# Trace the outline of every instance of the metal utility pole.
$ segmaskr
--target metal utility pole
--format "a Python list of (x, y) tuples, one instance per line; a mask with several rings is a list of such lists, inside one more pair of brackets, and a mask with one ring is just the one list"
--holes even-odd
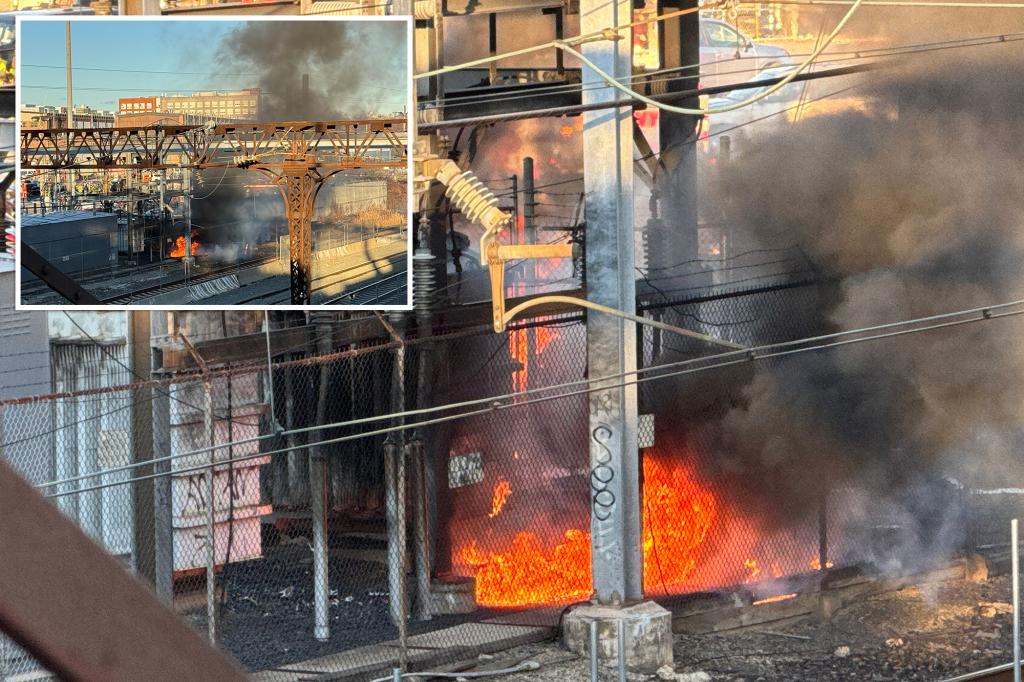
[[(413, 432), (408, 446), (411, 475), (414, 545), (413, 549), (416, 584), (415, 617), (420, 620), (430, 620), (431, 614), (431, 524), (428, 516), (436, 498), (436, 481), (432, 473), (434, 466), (433, 450), (430, 446), (429, 431), (418, 429)], [(432, 301), (435, 289), (434, 272), (434, 259), (428, 247), (431, 224), (430, 216), (424, 213), (420, 215), (417, 245), (413, 257), (413, 298), (417, 335), (422, 340), (428, 340), (432, 335)], [(418, 370), (416, 396), (416, 404), (419, 409), (429, 408), (433, 368), (433, 348), (431, 343), (421, 343), (417, 350)]]
[(204, 370), (204, 422), (207, 444), (210, 448), (209, 465), (205, 472), (205, 485), (207, 501), (207, 509), (205, 533), (207, 624), (208, 638), (211, 644), (216, 644), (216, 575), (215, 571), (216, 557), (216, 535), (215, 512), (216, 508), (215, 489), (215, 468), (216, 458), (214, 422), (214, 406), (211, 377)]
[[(153, 454), (156, 461), (153, 466), (154, 473), (163, 474), (153, 481), (154, 554), (155, 587), (158, 598), (167, 605), (173, 602), (173, 578), (174, 562), (173, 553), (172, 464), (169, 458), (172, 449), (170, 431), (170, 391), (162, 388), (153, 388), (152, 419)], [(151, 336), (154, 340), (167, 338), (168, 326), (168, 312), (160, 311), (151, 317)], [(163, 375), (159, 352), (153, 352), (152, 363), (154, 372)]]
[[(67, 20), (66, 25), (66, 92), (67, 96), (66, 111), (66, 121), (68, 130), (74, 128), (73, 100), (72, 71), (71, 22)], [(70, 192), (73, 184), (74, 170), (68, 169), (66, 180), (67, 191)]]
[(184, 177), (183, 182), (184, 190), (183, 194), (185, 219), (185, 246), (183, 259), (186, 282), (187, 282), (191, 263), (192, 245), (191, 235), (192, 227), (191, 205), (192, 189), (192, 182), (191, 169), (186, 166), (183, 170)]
[[(328, 489), (327, 477), (328, 471), (326, 447), (318, 446), (310, 450), (309, 474), (310, 478), (310, 509), (312, 518), (314, 602), (314, 636), (319, 641), (328, 641), (330, 637), (329, 612), (328, 538), (327, 531)], [(331, 364), (322, 362), (320, 369), (317, 410), (317, 424), (323, 424), (327, 422), (326, 407), (330, 400), (329, 386)], [(317, 351), (322, 355), (328, 354), (332, 347), (330, 319), (318, 316), (317, 335)]]
[[(399, 633), (401, 669), (405, 670), (407, 651), (407, 616), (408, 610), (406, 586), (407, 544), (405, 438), (403, 430), (389, 433), (384, 442), (386, 513), (388, 544), (388, 576), (390, 616)], [(404, 378), (405, 374), (405, 347), (403, 342), (394, 352), (391, 388), (391, 407), (394, 412), (402, 412), (405, 408)], [(399, 339), (403, 338), (404, 326), (402, 313), (393, 313), (386, 325), (392, 336)], [(394, 425), (399, 425), (403, 422), (397, 419)]]
[(69, 20), (66, 24), (66, 77), (67, 99), (67, 128), (73, 128), (73, 100), (72, 77), (72, 66), (71, 29), (71, 23)]
[(526, 243), (537, 243), (536, 235), (535, 214), (536, 203), (534, 185), (534, 161), (532, 157), (523, 157), (523, 213), (524, 239)]
[[(151, 541), (154, 533), (154, 496), (155, 480), (141, 480), (132, 485), (133, 530), (132, 561), (134, 571), (149, 583), (155, 585), (156, 581), (155, 546)], [(131, 453), (135, 461), (146, 462), (154, 457), (154, 440), (152, 412), (155, 390), (151, 387), (133, 389), (132, 393), (131, 420)], [(151, 319), (149, 310), (129, 310), (131, 337), (131, 364), (133, 371), (141, 381), (149, 381), (152, 372)], [(146, 477), (153, 473), (152, 463), (135, 468), (135, 476)]]
[[(589, 438), (592, 563), (594, 590), (602, 605), (642, 599), (642, 568), (637, 429), (637, 392), (634, 385), (595, 391), (589, 399)], [(635, 314), (633, 203), (632, 110), (627, 107), (584, 113), (584, 180), (586, 199), (586, 283), (588, 300)], [(637, 355), (635, 324), (612, 316), (590, 312), (587, 317), (587, 363), (589, 376), (617, 376), (636, 369)], [(580, 0), (580, 33), (588, 33), (630, 22), (632, 7), (630, 0)], [(632, 75), (630, 40), (588, 42), (582, 46), (585, 55), (613, 78), (626, 79)], [(619, 100), (619, 95), (612, 88), (584, 88), (583, 105)], [(603, 79), (584, 66), (582, 83), (598, 83)]]

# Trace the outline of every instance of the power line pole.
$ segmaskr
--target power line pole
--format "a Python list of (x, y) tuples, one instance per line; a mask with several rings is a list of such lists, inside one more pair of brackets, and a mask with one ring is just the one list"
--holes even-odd
[[(589, 655), (594, 644), (590, 632), (598, 633), (601, 643), (597, 656), (610, 663), (607, 652), (623, 652), (616, 665), (637, 672), (651, 673), (672, 662), (671, 613), (652, 602), (643, 602), (643, 579), (639, 455), (637, 433), (638, 403), (636, 386), (615, 386), (618, 380), (592, 381), (589, 402), (589, 464), (591, 555), (594, 594), (598, 603), (575, 608), (564, 620), (565, 641), (572, 650)], [(584, 113), (584, 181), (586, 220), (585, 244), (587, 300), (635, 314), (633, 187), (633, 109), (628, 106)], [(605, 314), (587, 312), (587, 369), (589, 377), (620, 376), (637, 368), (637, 336), (635, 323)], [(632, 48), (628, 30), (618, 39), (584, 43), (583, 54), (597, 66), (617, 80), (632, 76)], [(633, 15), (631, 0), (580, 0), (580, 32), (586, 34), (629, 23)], [(617, 101), (619, 95), (611, 88), (584, 90), (582, 105)], [(601, 78), (584, 66), (582, 82), (599, 82)]]
[[(633, 385), (596, 392), (590, 398), (589, 440), (592, 561), (595, 594), (602, 605), (642, 599), (642, 578), (637, 431), (637, 391)], [(635, 312), (633, 210), (632, 109), (623, 107), (607, 111), (584, 114), (584, 183), (586, 198), (586, 276), (588, 300), (631, 313)], [(589, 376), (617, 376), (636, 369), (636, 324), (598, 313), (587, 314), (587, 364)], [(581, 34), (630, 22), (632, 2), (615, 0), (581, 0)], [(586, 42), (582, 52), (600, 68), (618, 79), (631, 76), (631, 46), (628, 40)], [(616, 99), (615, 90), (607, 88), (584, 90), (583, 104)], [(583, 82), (595, 82), (601, 79), (584, 66)]]
[[(66, 110), (66, 121), (68, 129), (72, 129), (74, 125), (73, 102), (72, 73), (72, 54), (71, 31), (71, 22), (67, 20), (66, 25), (66, 93), (67, 97)], [(67, 172), (66, 181), (66, 192), (70, 193), (73, 183), (74, 171), (69, 168)]]

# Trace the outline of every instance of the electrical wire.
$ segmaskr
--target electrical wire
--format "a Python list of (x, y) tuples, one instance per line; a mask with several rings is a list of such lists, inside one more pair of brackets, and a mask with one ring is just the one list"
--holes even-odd
[(848, 22), (864, 0), (854, 0), (849, 10), (817, 49), (792, 71), (772, 86), (742, 101), (714, 108), (706, 107), (693, 108), (668, 105), (641, 94), (617, 81), (614, 77), (604, 71), (581, 52), (565, 41), (556, 41), (560, 49), (575, 56), (604, 80), (607, 84), (632, 98), (658, 109), (672, 113), (688, 115), (705, 115), (723, 113), (746, 107), (770, 96), (786, 85), (799, 75), (827, 48)]
[[(1005, 42), (1016, 42), (1024, 38), (1024, 33), (1008, 33), (922, 43), (917, 43), (831, 52), (815, 63), (821, 65), (885, 57), (891, 57), (970, 47), (976, 47)], [(534, 97), (538, 94), (565, 94), (594, 89), (604, 89), (612, 86), (599, 82), (586, 83), (558, 84), (533, 88), (527, 93), (516, 94), (488, 93), (420, 100), (418, 108), (422, 109), (447, 103), (463, 104), (478, 102), (501, 102)], [(718, 66), (736, 61), (744, 61), (750, 58), (740, 57), (655, 70), (619, 78), (620, 83), (644, 79), (648, 82), (670, 82), (678, 80), (699, 80), (700, 73), (661, 79), (649, 79), (653, 76), (711, 66)], [(754, 67), (723, 72), (719, 71), (718, 76), (758, 73), (762, 70)], [(790, 53), (791, 58), (805, 57), (811, 53)]]
[(662, 103), (641, 94), (621, 83), (613, 76), (604, 71), (574, 46), (597, 40), (613, 40), (621, 38), (617, 31), (694, 12), (707, 8), (696, 7), (656, 16), (646, 20), (584, 34), (569, 40), (557, 40), (523, 49), (479, 59), (415, 75), (415, 80), (452, 72), (550, 48), (556, 48), (574, 56), (598, 75), (608, 85), (622, 92), (632, 99), (637, 100), (655, 108), (673, 113), (688, 115), (704, 115), (731, 111), (748, 106), (769, 96), (786, 85), (802, 72), (826, 49), (845, 26), (865, 0), (853, 0), (852, 5), (825, 40), (799, 65), (790, 73), (773, 86), (743, 101), (718, 107), (714, 109), (678, 107)]
[[(938, 323), (918, 328), (888, 332), (857, 338), (757, 355), (751, 350), (737, 352), (744, 353), (743, 357), (695, 368), (680, 370), (613, 384), (606, 384), (576, 391), (519, 402), (493, 402), (490, 407), (422, 421), (386, 427), (366, 432), (317, 441), (273, 451), (258, 453), (228, 460), (175, 469), (173, 473), (177, 475), (205, 470), (210, 467), (231, 462), (246, 461), (308, 448), (333, 444), (454, 421), (469, 417), (495, 413), (500, 410), (547, 402), (554, 400), (632, 386), (660, 379), (691, 374), (755, 361), (844, 346), (862, 342), (891, 338), (917, 333), (1024, 314), (1024, 310), (995, 314), (991, 310), (1013, 305), (1024, 305), (1024, 300), (975, 310), (982, 311), (982, 317)], [(171, 475), (171, 472), (162, 472), (48, 495), (48, 497), (61, 497)], [(773, 344), (777, 347), (805, 342), (809, 339)], [(959, 314), (951, 313), (922, 319), (932, 319)], [(721, 355), (695, 359), (706, 360), (727, 355)], [(639, 370), (624, 374), (640, 374)], [(36, 487), (46, 487), (52, 484), (44, 484)], [(96, 472), (101, 475), (107, 472)], [(603, 380), (593, 380), (597, 383)]]
[[(297, 448), (339, 443), (411, 428), (433, 425), (471, 416), (493, 413), (505, 409), (644, 383), (648, 381), (776, 357), (869, 341), (1024, 314), (1024, 298), (1008, 302), (908, 319), (758, 346), (641, 368), (596, 378), (575, 380), (559, 384), (442, 405), (295, 429), (192, 450), (181, 454), (151, 459), (65, 479), (38, 484), (38, 489), (69, 483), (128, 469), (187, 457), (217, 449), (260, 441), (268, 437), (355, 426), (390, 420), (398, 425), (305, 444)], [(403, 423), (406, 418), (465, 408), (482, 408), (423, 421)], [(590, 384), (588, 388), (525, 400), (524, 396), (568, 389)], [(244, 456), (234, 461), (243, 461), (291, 451), (296, 447)], [(186, 469), (175, 469), (176, 474), (202, 470), (211, 465), (206, 464)], [(631, 376), (637, 379), (614, 384), (607, 382)], [(695, 367), (691, 366), (717, 360), (721, 362)], [(167, 474), (163, 473), (133, 480), (143, 480)], [(95, 489), (88, 488), (62, 493), (67, 494)], [(641, 376), (655, 372), (661, 372), (653, 376)], [(1022, 309), (996, 313), (1011, 308)], [(956, 319), (974, 315), (981, 316)]]
[(552, 41), (517, 50), (478, 59), (413, 75), (413, 80), (419, 80), (449, 73), (535, 52), (558, 47), (562, 44), (577, 44), (601, 39), (612, 40), (617, 38), (617, 32), (640, 26), (686, 15), (709, 9), (724, 3), (718, 2), (702, 7), (693, 7), (657, 15), (641, 20), (582, 34), (566, 41)]
[(204, 200), (208, 198), (214, 194), (219, 188), (221, 184), (225, 178), (230, 167), (225, 167), (223, 171), (220, 179), (215, 187), (207, 194), (201, 197), (192, 197), (191, 200), (195, 201)]
[[(1024, 9), (1024, 3), (988, 2), (951, 2), (944, 0), (865, 0), (863, 6), (898, 7), (902, 6), (918, 8), (959, 8), (982, 9)], [(839, 5), (846, 6), (852, 4), (852, 0), (772, 0), (772, 4), (785, 5), (812, 6), (818, 5), (823, 6)], [(760, 3), (752, 2), (738, 2), (742, 5), (755, 5)]]

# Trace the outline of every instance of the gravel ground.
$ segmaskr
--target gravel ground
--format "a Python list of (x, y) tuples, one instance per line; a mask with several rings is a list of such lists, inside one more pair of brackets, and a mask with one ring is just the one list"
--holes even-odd
[[(258, 671), (398, 638), (398, 632), (389, 619), (386, 568), (380, 562), (331, 556), (329, 566), (331, 593), (330, 618), (331, 636), (328, 642), (318, 642), (313, 636), (313, 594), (312, 557), (307, 543), (303, 540), (267, 548), (264, 558), (230, 565), (226, 578), (228, 596), (223, 613), (218, 620), (219, 645), (248, 670)], [(480, 613), (469, 616), (436, 617), (427, 623), (410, 623), (410, 634), (437, 629), (480, 617)], [(196, 629), (206, 634), (205, 606), (184, 616)], [(409, 584), (409, 595), (413, 594), (414, 586)]]
[[(831, 621), (807, 618), (723, 634), (676, 636), (674, 648), (676, 665), (674, 678), (680, 682), (723, 681), (740, 682), (857, 680), (867, 682), (935, 681), (1010, 661), (1013, 622), (1009, 610), (1010, 588), (1008, 577), (1000, 576), (981, 584), (959, 581), (910, 588), (868, 597), (837, 612)], [(516, 648), (500, 655), (496, 662), (531, 659), (543, 664), (539, 670), (499, 678), (511, 682), (564, 682), (589, 679), (587, 663), (553, 643)], [(630, 675), (631, 681), (660, 679), (656, 676)], [(614, 674), (604, 673), (601, 680), (614, 680)]]

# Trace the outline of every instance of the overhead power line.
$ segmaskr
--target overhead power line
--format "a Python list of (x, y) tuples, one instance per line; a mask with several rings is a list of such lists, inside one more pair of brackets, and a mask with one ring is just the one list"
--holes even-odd
[[(627, 106), (638, 106), (644, 103), (629, 98), (624, 98), (613, 101), (555, 107), (519, 112), (488, 115), (417, 124), (417, 131), (424, 132), (450, 127), (474, 126), (490, 123), (545, 117), (557, 117), (575, 115), (585, 112)], [(756, 89), (781, 83), (788, 77), (778, 77), (754, 81), (747, 81), (734, 84), (685, 90), (646, 98), (661, 103), (692, 98), (705, 95), (721, 94), (744, 89)], [(789, 79), (786, 83), (807, 81), (831, 78), (866, 72), (883, 68), (883, 64), (875, 63), (839, 67), (812, 73), (805, 73)], [(720, 111), (711, 111), (712, 115)]]
[[(373, 422), (393, 421), (396, 425), (216, 462), (216, 466), (259, 458), (310, 447), (333, 444), (437, 424), (498, 411), (678, 376), (761, 360), (946, 328), (1024, 314), (1024, 298), (1014, 301), (926, 316), (736, 350), (652, 366), (595, 378), (582, 379), (544, 387), (448, 404), (301, 428), (219, 444), (165, 457), (156, 458), (38, 485), (43, 488), (80, 481), (134, 468), (259, 441), (274, 436), (365, 425)], [(166, 472), (49, 495), (53, 497), (95, 490), (134, 481), (146, 480), (169, 474)], [(456, 414), (419, 421), (405, 422), (406, 418), (423, 416), (465, 408), (476, 408)], [(209, 463), (175, 470), (175, 475), (203, 470), (213, 465)], [(627, 377), (637, 377), (614, 385), (607, 383)], [(556, 393), (524, 400), (525, 396), (550, 393)]]
[[(1024, 33), (1007, 33), (968, 38), (828, 53), (828, 60), (819, 60), (815, 65), (889, 57), (912, 56), (947, 50), (1024, 41)], [(418, 124), (418, 130), (428, 131), (444, 127), (468, 126), (532, 118), (569, 116), (588, 111), (631, 105), (640, 106), (639, 102), (625, 98), (619, 101), (586, 105), (570, 105), (503, 114), (499, 114), (442, 121), (424, 121)], [(429, 111), (431, 107), (445, 102), (462, 105), (477, 102), (493, 103), (536, 98), (540, 96), (579, 93), (613, 87), (602, 82), (584, 84), (576, 83), (547, 86), (516, 94), (490, 93), (452, 98), (418, 101), (418, 111)], [(761, 79), (708, 88), (675, 92), (652, 96), (654, 100), (668, 102), (704, 94), (716, 94), (742, 89), (761, 87), (776, 81), (772, 79)], [(652, 76), (694, 69), (708, 64), (691, 64), (684, 66), (654, 71), (618, 79), (622, 83), (638, 81), (649, 83), (663, 83), (699, 79), (699, 73), (651, 80)], [(725, 75), (755, 72), (755, 68), (728, 71)], [(809, 80), (801, 74), (794, 81)], [(735, 60), (721, 60), (712, 64), (719, 64)], [(794, 57), (806, 56), (805, 53), (790, 55)], [(879, 68), (884, 68), (887, 64), (875, 64)]]

